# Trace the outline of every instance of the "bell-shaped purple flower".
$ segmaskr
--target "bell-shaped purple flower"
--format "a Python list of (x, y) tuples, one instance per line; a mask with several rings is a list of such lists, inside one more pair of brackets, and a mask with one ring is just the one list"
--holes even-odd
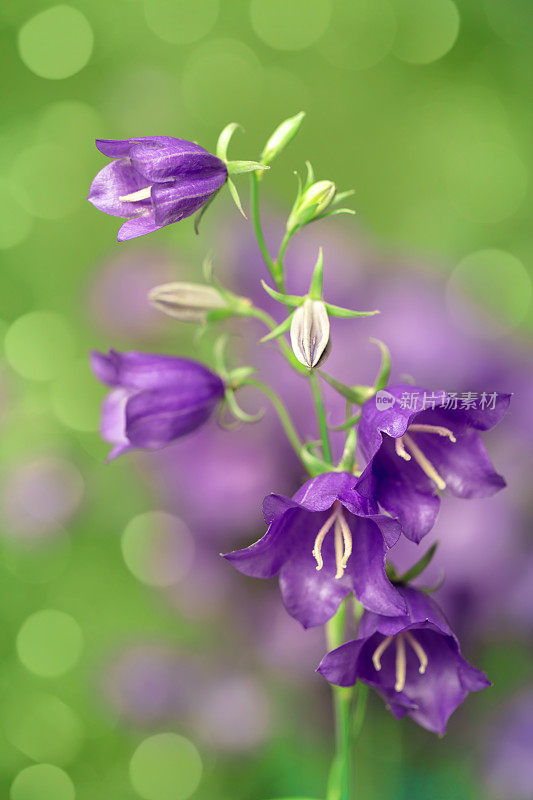
[(104, 439), (114, 445), (108, 457), (108, 461), (131, 449), (155, 450), (163, 447), (198, 428), (206, 422), (224, 394), (224, 385), (221, 378), (199, 363), (189, 359), (130, 351), (122, 354), (110, 349), (109, 354), (92, 351), (91, 364), (94, 373), (102, 382), (112, 387), (102, 405), (101, 434)]
[[(305, 627), (323, 624), (334, 615), (342, 600), (352, 591), (364, 606), (382, 614), (395, 615), (405, 612), (405, 604), (401, 595), (388, 579), (385, 572), (386, 549), (399, 539), (400, 527), (397, 521), (379, 513), (375, 502), (359, 492), (361, 480), (346, 472), (331, 472), (315, 477), (304, 484), (292, 498), (271, 494), (264, 499), (263, 512), (269, 527), (263, 538), (249, 547), (223, 556), (241, 572), (249, 576), (266, 579), (279, 575), (280, 590), (286, 610)], [(365, 495), (370, 493), (365, 479)]]
[(197, 144), (171, 137), (161, 136), (153, 136), (118, 140), (96, 140), (96, 147), (105, 155), (114, 159), (98, 173), (91, 184), (88, 199), (96, 208), (108, 214), (129, 219), (119, 229), (118, 240), (122, 241), (141, 236), (194, 214), (224, 185), (228, 174), (226, 164)]
[(407, 714), (423, 727), (440, 734), (444, 733), (448, 719), (470, 692), (486, 688), (491, 684), (482, 672), (473, 667), (462, 657), (457, 639), (440, 609), (428, 595), (409, 587), (399, 589), (407, 607), (407, 613), (396, 617), (384, 616), (366, 611), (361, 618), (356, 639), (344, 644), (327, 654), (318, 667), (318, 671), (331, 683), (342, 686), (353, 686), (358, 679), (376, 689), (386, 702), (388, 708), (395, 717), (401, 718)]
[(494, 470), (479, 431), (491, 430), (504, 416), (509, 406), (510, 394), (486, 394), (433, 392), (412, 385), (400, 384), (379, 392), (363, 406), (358, 433), (358, 442), (364, 458), (369, 462), (366, 470), (375, 480), (375, 497), (381, 506), (400, 521), (404, 534), (417, 543), (430, 531), (436, 520), (440, 504), (439, 492), (449, 489), (454, 495), (463, 498), (478, 498), (490, 496), (505, 486), (505, 480)]

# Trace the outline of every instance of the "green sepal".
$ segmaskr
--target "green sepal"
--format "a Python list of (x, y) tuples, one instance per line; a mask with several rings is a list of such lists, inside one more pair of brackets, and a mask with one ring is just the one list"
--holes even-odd
[(226, 164), (229, 175), (235, 175), (257, 171), (263, 171), (271, 168), (256, 161), (234, 160), (236, 161), (227, 161)]
[(228, 176), (227, 181), (228, 187), (230, 191), (232, 197), (238, 209), (244, 218), (247, 219), (246, 215), (243, 209), (236, 187), (232, 180)]
[(307, 174), (306, 181), (304, 187), (304, 191), (312, 185), (315, 181), (315, 175), (314, 170), (310, 162), (306, 161)]
[(216, 309), (207, 313), (205, 316), (205, 321), (208, 323), (212, 323), (224, 320), (236, 315), (234, 310), (227, 308), (222, 309)]
[(355, 193), (355, 189), (351, 189), (336, 194), (332, 201), (331, 205), (337, 205), (341, 202), (349, 197), (353, 196)]
[(230, 141), (234, 133), (238, 129), (244, 130), (240, 124), (233, 122), (225, 126), (219, 136), (216, 147), (216, 154), (218, 158), (225, 162), (227, 161), (227, 152)]
[(286, 305), (295, 306), (301, 305), (305, 298), (305, 297), (284, 294), (273, 289), (263, 280), (260, 281), (265, 291), (274, 299)]
[(341, 459), (338, 465), (338, 469), (344, 471), (352, 472), (355, 461), (355, 450), (357, 439), (357, 429), (353, 426), (349, 431), (347, 435), (343, 452)]
[(260, 343), (265, 343), (279, 337), (280, 336), (287, 332), (290, 328), (292, 320), (292, 313), (281, 323), (275, 328), (267, 334), (260, 339)]
[(309, 448), (314, 443), (307, 443), (300, 449), (299, 456), (302, 462), (312, 477), (314, 477), (332, 471), (333, 469), (332, 465), (326, 462), (311, 452)]
[(341, 208), (339, 209), (334, 209), (326, 211), (316, 216), (314, 220), (318, 220), (330, 216), (343, 214), (347, 214), (354, 215), (357, 213), (355, 210), (347, 208)]
[(242, 409), (239, 405), (235, 396), (233, 389), (229, 387), (226, 387), (224, 398), (229, 410), (237, 420), (242, 422), (251, 423), (259, 421), (264, 415), (265, 412), (263, 408), (255, 414), (250, 414)]
[(328, 313), (332, 316), (343, 318), (355, 318), (371, 316), (378, 314), (380, 310), (375, 310), (367, 312), (351, 310), (328, 303), (325, 303)]
[(373, 395), (373, 391), (372, 387), (366, 387), (361, 385), (353, 386), (348, 386), (320, 370), (319, 373), (323, 379), (327, 382), (339, 393), (351, 402), (361, 406)]
[(329, 430), (334, 431), (341, 431), (346, 430), (352, 427), (358, 423), (360, 419), (360, 413), (358, 413), (352, 416), (351, 416), (345, 420), (345, 422), (340, 424), (336, 426), (328, 426)]
[(381, 366), (374, 382), (374, 391), (378, 392), (386, 386), (389, 381), (391, 368), (391, 362), (390, 351), (386, 344), (378, 339), (369, 339), (372, 343), (377, 345), (381, 351)]
[(234, 389), (241, 385), (241, 384), (255, 373), (257, 372), (257, 368), (249, 366), (251, 367), (239, 367), (231, 371), (228, 376), (228, 379)]
[(199, 210), (196, 214), (194, 218), (194, 231), (196, 235), (199, 235), (199, 229), (200, 223), (205, 213), (212, 203), (220, 190), (219, 188), (207, 201)]
[(309, 291), (309, 297), (313, 300), (322, 300), (323, 284), (323, 252), (320, 246), (318, 257), (314, 269)]
[(435, 542), (428, 550), (408, 571), (398, 578), (396, 579), (396, 583), (407, 584), (421, 574), (431, 562), (437, 549), (439, 543)]

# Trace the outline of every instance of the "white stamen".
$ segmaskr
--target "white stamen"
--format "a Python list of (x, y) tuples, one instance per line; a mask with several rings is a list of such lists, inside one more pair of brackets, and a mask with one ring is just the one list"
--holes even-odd
[(319, 530), (314, 542), (313, 555), (317, 563), (316, 570), (319, 571), (323, 568), (322, 548), (325, 537), (334, 525), (334, 539), (336, 570), (335, 578), (339, 579), (343, 577), (346, 567), (352, 551), (352, 537), (350, 529), (345, 519), (341, 504), (336, 501), (334, 504), (333, 511)]
[(342, 558), (343, 573), (351, 554), (353, 545), (351, 532), (342, 511), (337, 518), (338, 522), (340, 525), (343, 537), (344, 547), (344, 554)]
[(406, 452), (404, 444), (403, 437), (398, 437), (400, 438), (395, 439), (395, 450), (397, 455), (403, 459), (407, 461), (411, 461), (411, 456)]
[(423, 433), (430, 433), (437, 434), (441, 436), (449, 438), (452, 443), (455, 443), (457, 441), (452, 431), (446, 427), (426, 424), (420, 424), (416, 423), (408, 426), (408, 431), (418, 432)]
[(344, 573), (343, 560), (343, 555), (344, 547), (342, 531), (340, 526), (338, 516), (335, 520), (334, 535), (336, 570), (335, 579), (341, 579)]
[(419, 674), (424, 674), (427, 668), (428, 664), (428, 657), (425, 651), (421, 645), (410, 632), (406, 631), (404, 635), (410, 645), (418, 658), (419, 662)]
[(408, 434), (404, 434), (403, 439), (405, 444), (410, 450), (416, 461), (427, 476), (432, 480), (433, 480), (439, 490), (443, 492), (446, 488), (446, 483), (438, 473), (433, 465), (414, 441)]
[(374, 667), (377, 671), (381, 671), (381, 657), (392, 641), (394, 637), (393, 636), (385, 637), (375, 650), (372, 656), (372, 660)]
[(335, 507), (332, 513), (327, 519), (320, 529), (315, 539), (313, 551), (313, 555), (317, 563), (316, 571), (320, 571), (323, 566), (323, 561), (321, 553), (322, 545), (326, 535), (327, 535), (335, 520), (337, 515), (337, 511)]
[(149, 186), (144, 189), (139, 190), (135, 192), (123, 196), (119, 196), (119, 200), (123, 202), (136, 202), (147, 199), (151, 198), (151, 186)]
[(406, 678), (406, 653), (405, 642), (402, 634), (399, 634), (396, 638), (396, 674), (395, 691), (400, 692), (404, 690)]

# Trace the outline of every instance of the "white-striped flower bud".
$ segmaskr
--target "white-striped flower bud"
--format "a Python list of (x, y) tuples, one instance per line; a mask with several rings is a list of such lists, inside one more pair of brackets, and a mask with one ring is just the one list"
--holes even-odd
[(330, 323), (325, 304), (322, 300), (313, 300), (308, 297), (295, 311), (292, 318), (290, 333), (292, 348), (297, 359), (309, 369), (313, 368), (324, 362), (329, 354)]
[(151, 304), (160, 311), (181, 321), (190, 322), (204, 322), (208, 313), (228, 308), (228, 302), (216, 288), (210, 285), (181, 282), (175, 282), (161, 285), (154, 288), (150, 291), (148, 296)]
[(312, 184), (304, 191), (290, 214), (286, 228), (290, 231), (306, 224), (325, 212), (335, 197), (336, 191), (336, 185), (332, 181), (326, 180), (322, 180)]

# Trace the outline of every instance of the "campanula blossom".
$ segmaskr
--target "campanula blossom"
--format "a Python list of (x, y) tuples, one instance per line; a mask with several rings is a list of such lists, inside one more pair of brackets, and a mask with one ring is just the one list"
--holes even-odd
[(421, 726), (439, 734), (444, 734), (447, 722), (452, 713), (464, 700), (469, 692), (487, 688), (491, 684), (483, 673), (469, 664), (461, 654), (458, 641), (441, 610), (427, 594), (408, 587), (398, 589), (407, 606), (407, 612), (397, 617), (385, 616), (365, 611), (360, 621), (356, 639), (346, 643), (326, 655), (317, 669), (331, 683), (342, 686), (353, 686), (358, 679), (376, 689), (383, 698), (392, 714), (399, 719), (408, 714)]
[(111, 215), (128, 218), (118, 231), (118, 240), (122, 241), (141, 236), (190, 216), (200, 209), (224, 184), (228, 175), (226, 163), (197, 144), (171, 137), (160, 136), (130, 138), (125, 140), (96, 140), (96, 146), (103, 154), (113, 159), (95, 177), (90, 188), (88, 199), (97, 209)]
[(494, 470), (480, 433), (491, 429), (501, 421), (509, 406), (510, 394), (481, 395), (465, 407), (461, 397), (443, 392), (432, 392), (412, 385), (397, 384), (369, 399), (363, 407), (358, 433), (359, 446), (375, 481), (375, 498), (384, 509), (398, 519), (406, 536), (417, 543), (433, 528), (441, 504), (438, 492), (449, 489), (452, 494), (462, 498), (478, 498), (490, 496), (506, 485), (504, 479)]
[(91, 364), (95, 376), (113, 389), (103, 401), (101, 423), (101, 436), (114, 445), (108, 457), (108, 461), (131, 449), (156, 450), (201, 427), (209, 418), (224, 394), (224, 384), (220, 377), (198, 362), (189, 359), (131, 351), (122, 353), (110, 349), (108, 354), (92, 351)]
[(385, 573), (385, 551), (399, 539), (400, 527), (397, 521), (379, 513), (376, 503), (368, 497), (369, 487), (364, 488), (365, 496), (359, 491), (361, 481), (348, 472), (332, 472), (320, 475), (306, 482), (292, 498), (270, 493), (265, 499), (262, 512), (269, 527), (264, 537), (247, 548), (224, 555), (241, 572), (252, 577), (267, 579), (278, 575), (282, 598), (287, 611), (305, 627), (323, 624), (334, 615), (342, 600), (352, 591), (364, 606), (386, 616), (405, 612), (405, 603), (400, 593), (390, 582)]

